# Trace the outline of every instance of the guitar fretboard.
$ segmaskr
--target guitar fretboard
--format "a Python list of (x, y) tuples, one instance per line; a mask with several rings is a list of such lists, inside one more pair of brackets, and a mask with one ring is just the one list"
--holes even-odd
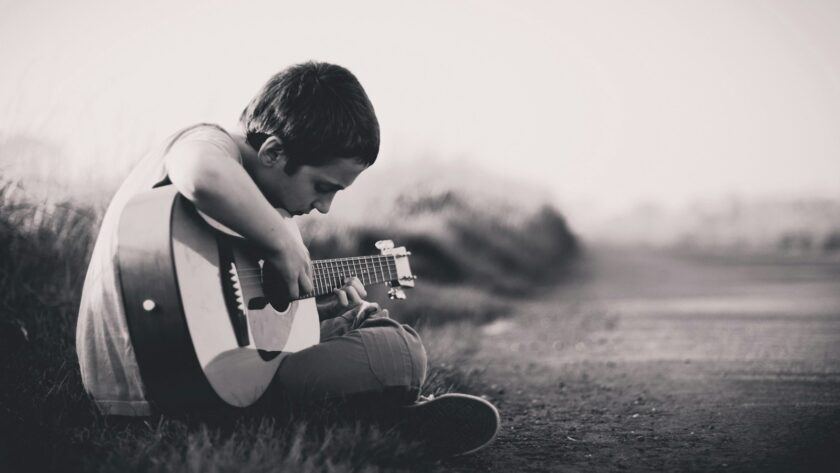
[(373, 255), (358, 257), (318, 260), (312, 261), (314, 293), (300, 297), (302, 298), (325, 295), (344, 285), (346, 278), (356, 276), (365, 286), (387, 282), (398, 279), (395, 257), (391, 255)]

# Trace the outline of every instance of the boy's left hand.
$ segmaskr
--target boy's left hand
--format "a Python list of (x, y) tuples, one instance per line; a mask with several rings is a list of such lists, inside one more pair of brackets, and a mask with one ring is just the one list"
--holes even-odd
[(360, 280), (356, 277), (345, 278), (344, 285), (340, 288), (334, 289), (331, 295), (320, 297), (316, 302), (320, 320), (326, 320), (340, 316), (349, 310), (367, 302), (363, 298), (367, 296), (366, 291)]

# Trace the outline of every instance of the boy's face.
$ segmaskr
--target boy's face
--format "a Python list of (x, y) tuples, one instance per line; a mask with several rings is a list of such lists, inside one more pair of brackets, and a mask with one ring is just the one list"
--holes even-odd
[(284, 160), (269, 167), (263, 168), (255, 180), (263, 193), (274, 207), (286, 209), (291, 215), (301, 215), (306, 214), (313, 210), (317, 210), (323, 214), (327, 213), (337, 192), (350, 186), (358, 176), (367, 166), (351, 158), (335, 158), (320, 166), (301, 166), (292, 174), (287, 174), (284, 169), (285, 164)]

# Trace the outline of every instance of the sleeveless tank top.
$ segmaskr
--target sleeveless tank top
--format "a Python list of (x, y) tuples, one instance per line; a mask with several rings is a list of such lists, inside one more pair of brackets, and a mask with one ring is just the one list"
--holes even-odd
[(85, 278), (76, 330), (76, 347), (83, 385), (103, 414), (133, 416), (151, 415), (150, 409), (130, 338), (121, 293), (119, 267), (117, 263), (118, 225), (121, 214), (127, 203), (136, 195), (168, 182), (165, 160), (166, 155), (175, 143), (187, 140), (207, 148), (207, 153), (222, 154), (243, 163), (238, 147), (230, 135), (220, 126), (209, 124), (199, 124), (184, 129), (169, 137), (158, 147), (143, 157), (116, 192), (104, 216)]

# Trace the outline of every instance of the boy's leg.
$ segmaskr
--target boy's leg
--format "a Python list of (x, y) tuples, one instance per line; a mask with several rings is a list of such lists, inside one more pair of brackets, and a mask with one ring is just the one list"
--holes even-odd
[(319, 344), (288, 356), (280, 364), (268, 396), (276, 396), (294, 406), (303, 406), (326, 401), (363, 398), (369, 395), (373, 398), (382, 398), (386, 395), (396, 403), (409, 404), (416, 400), (426, 376), (427, 364), (426, 352), (418, 335), (411, 327), (386, 318), (366, 320), (359, 329), (353, 330), (341, 336), (328, 339)]
[(419, 337), (411, 327), (386, 318), (366, 320), (359, 329), (323, 341), (317, 345), (288, 356), (281, 364), (269, 391), (264, 397), (264, 402), (286, 404), (293, 408), (333, 405), (330, 401), (338, 401), (338, 405), (349, 408), (355, 414), (364, 413), (394, 426), (408, 438), (420, 444), (424, 453), (437, 458), (474, 452), (491, 443), (499, 429), (499, 413), (493, 405), (478, 397), (452, 393), (434, 399), (426, 398), (416, 402), (426, 375), (427, 356)]

